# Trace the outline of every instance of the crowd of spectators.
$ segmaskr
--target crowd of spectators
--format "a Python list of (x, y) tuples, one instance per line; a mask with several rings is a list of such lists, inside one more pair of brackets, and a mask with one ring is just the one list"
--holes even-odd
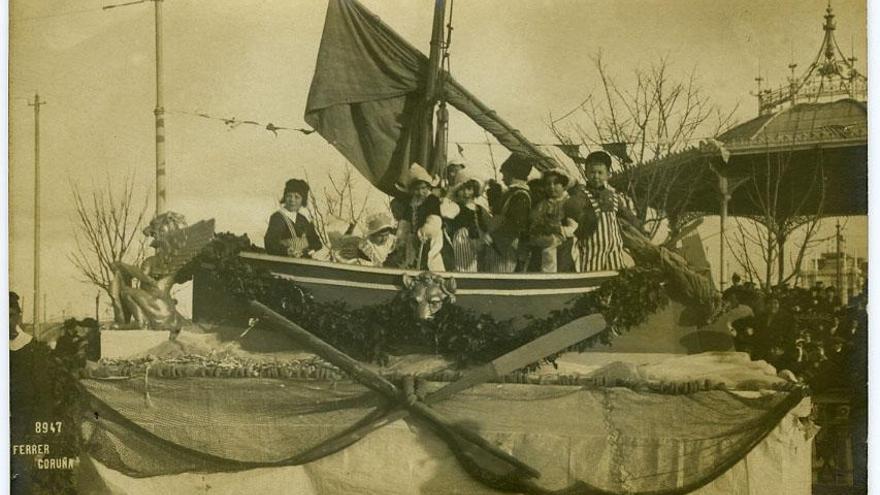
[(733, 321), (731, 330), (737, 350), (749, 353), (753, 359), (763, 359), (781, 370), (789, 370), (817, 391), (839, 388), (850, 388), (861, 371), (861, 355), (867, 352), (867, 292), (851, 297), (847, 305), (841, 304), (837, 289), (819, 282), (810, 288), (790, 287), (786, 284), (775, 286), (766, 292), (750, 282), (742, 283), (739, 276), (733, 275), (733, 285), (724, 292), (724, 299), (731, 305), (745, 304), (752, 309), (754, 315)]

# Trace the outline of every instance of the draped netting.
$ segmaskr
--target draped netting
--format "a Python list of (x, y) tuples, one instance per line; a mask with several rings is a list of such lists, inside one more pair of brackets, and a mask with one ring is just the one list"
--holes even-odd
[[(541, 479), (518, 486), (520, 491), (541, 492), (566, 489), (566, 493), (682, 493), (711, 482), (750, 453), (804, 397), (800, 389), (744, 395), (720, 389), (668, 394), (623, 387), (585, 387), (554, 385), (484, 384), (432, 406), (455, 423), (473, 430), (542, 472)], [(87, 453), (108, 467), (134, 478), (188, 472), (232, 472), (259, 467), (296, 465), (314, 461), (308, 450), (385, 410), (385, 400), (362, 386), (346, 381), (246, 378), (205, 378), (81, 380), (93, 406), (85, 425)], [(429, 381), (425, 386), (429, 391), (442, 385)], [(503, 480), (505, 472), (489, 473)], [(385, 463), (406, 462), (392, 457)], [(435, 435), (425, 428), (419, 435)], [(493, 476), (479, 476), (484, 483)]]

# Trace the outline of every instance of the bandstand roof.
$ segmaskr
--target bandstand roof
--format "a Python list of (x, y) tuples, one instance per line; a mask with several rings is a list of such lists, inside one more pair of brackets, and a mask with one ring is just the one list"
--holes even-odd
[[(835, 16), (829, 3), (824, 15), (823, 38), (818, 53), (800, 77), (795, 75), (797, 64), (790, 64), (791, 75), (785, 84), (775, 89), (761, 89), (762, 77), (757, 77), (758, 116), (723, 133), (707, 146), (689, 149), (634, 168), (614, 178), (615, 186), (649, 198), (648, 206), (686, 213), (718, 214), (721, 202), (718, 174), (727, 178), (732, 191), (729, 206), (730, 215), (761, 216), (766, 212), (758, 204), (770, 188), (776, 189), (774, 213), (777, 219), (816, 213), (828, 216), (866, 215), (867, 208), (867, 79), (854, 67), (855, 57), (843, 55), (835, 39)], [(665, 194), (655, 194), (659, 187)]]
[(801, 149), (813, 147), (849, 146), (867, 143), (867, 104), (849, 98), (826, 103), (799, 103), (774, 113), (762, 115), (737, 126), (717, 137), (732, 154), (765, 152), (769, 149)]
[(636, 167), (614, 178), (615, 185), (648, 200), (647, 206), (681, 214), (695, 213), (718, 214), (721, 208), (719, 175), (727, 178), (731, 197), (727, 207), (730, 215), (763, 216), (769, 212), (760, 205), (772, 202), (772, 214), (777, 220), (816, 213), (827, 216), (868, 215), (868, 125), (867, 80), (855, 67), (856, 57), (844, 55), (835, 39), (836, 22), (830, 3), (824, 14), (822, 43), (816, 56), (800, 77), (795, 75), (797, 64), (789, 64), (791, 75), (785, 84), (775, 89), (761, 89), (762, 77), (757, 77), (758, 116), (727, 131), (709, 143)]
[[(760, 216), (764, 212), (757, 203), (758, 188), (770, 183), (779, 184), (777, 218), (818, 212), (827, 216), (867, 215), (867, 109), (865, 103), (849, 99), (825, 103), (800, 103), (773, 113), (762, 115), (735, 127), (718, 137), (718, 141), (728, 158), (725, 164), (720, 149), (703, 147), (690, 149), (638, 167), (635, 171), (615, 177), (613, 181), (617, 187), (644, 196), (643, 187), (666, 188), (670, 194), (656, 196), (649, 206), (687, 213), (719, 214), (721, 199), (716, 171), (727, 178), (733, 190), (729, 204), (729, 215)], [(818, 173), (824, 178), (822, 188), (814, 178)], [(670, 198), (680, 204), (669, 205)]]

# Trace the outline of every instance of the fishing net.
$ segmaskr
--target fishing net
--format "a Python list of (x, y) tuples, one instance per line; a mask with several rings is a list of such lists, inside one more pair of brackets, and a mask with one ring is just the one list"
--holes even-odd
[[(747, 397), (721, 389), (665, 394), (621, 387), (585, 387), (556, 385), (484, 384), (432, 406), (455, 424), (471, 429), (541, 472), (539, 481), (517, 479), (510, 471), (439, 434), (468, 473), (490, 487), (524, 492), (611, 493), (682, 493), (709, 483), (741, 460), (776, 427), (803, 398), (801, 390), (770, 392)], [(92, 403), (84, 428), (87, 452), (105, 466), (135, 478), (189, 472), (230, 472), (260, 467), (297, 465), (315, 460), (310, 450), (385, 411), (385, 398), (349, 381), (248, 378), (186, 378), (146, 380), (142, 378), (80, 381)], [(416, 430), (394, 428), (384, 435), (418, 435), (436, 443), (438, 435), (419, 421), (410, 419)], [(381, 463), (389, 474), (412, 468), (406, 459), (392, 456)], [(428, 382), (428, 391), (442, 385)]]

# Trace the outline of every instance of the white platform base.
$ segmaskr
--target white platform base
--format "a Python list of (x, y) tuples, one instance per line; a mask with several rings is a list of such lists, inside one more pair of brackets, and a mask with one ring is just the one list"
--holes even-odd
[(169, 340), (169, 331), (147, 330), (101, 330), (101, 358), (120, 359), (128, 358), (134, 355), (140, 354), (151, 349), (164, 342)]

